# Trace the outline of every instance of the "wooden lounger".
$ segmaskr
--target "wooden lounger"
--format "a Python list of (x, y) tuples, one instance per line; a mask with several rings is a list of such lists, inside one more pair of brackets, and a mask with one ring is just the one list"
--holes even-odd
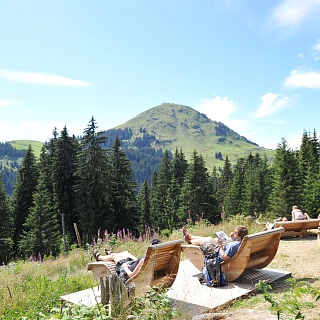
[[(144, 261), (138, 273), (133, 277), (128, 280), (125, 284), (128, 285), (133, 282), (135, 287), (135, 294), (145, 294), (147, 286), (152, 287), (157, 286), (170, 287), (173, 283), (176, 277), (178, 270), (180, 261), (181, 247), (182, 240), (177, 240), (148, 246)], [(99, 283), (101, 277), (105, 277), (109, 276), (115, 272), (115, 264), (110, 262), (104, 262), (100, 261), (98, 262), (93, 262), (88, 264), (88, 270), (92, 271), (95, 278)]]
[(295, 236), (304, 237), (307, 235), (316, 233), (320, 223), (320, 219), (309, 219), (307, 220), (283, 221), (276, 222), (276, 227), (282, 227), (284, 228), (284, 232), (282, 233), (281, 237), (286, 237)]
[[(276, 229), (261, 232), (245, 236), (238, 251), (233, 257), (226, 261), (221, 263), (221, 267), (227, 282), (235, 280), (242, 274), (245, 269), (261, 269), (267, 266), (274, 258), (277, 252), (280, 240), (281, 232), (285, 229), (281, 228), (274, 228)], [(202, 272), (204, 263), (204, 256), (199, 246), (189, 245), (182, 245), (182, 250), (199, 271)]]

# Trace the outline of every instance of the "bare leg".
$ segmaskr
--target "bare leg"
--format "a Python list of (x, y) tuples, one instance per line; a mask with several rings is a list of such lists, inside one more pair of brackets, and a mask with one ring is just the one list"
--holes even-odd
[(134, 260), (138, 259), (127, 251), (123, 251), (125, 252), (117, 253), (112, 253), (109, 255), (98, 255), (98, 260), (100, 261), (104, 261), (109, 262), (107, 261), (112, 261), (117, 264), (121, 259), (132, 258), (130, 259)]
[(216, 242), (217, 245), (217, 239), (215, 238), (209, 237), (197, 236), (191, 235), (190, 240), (191, 244), (198, 246), (202, 245), (205, 241), (211, 242), (213, 242), (211, 243)]

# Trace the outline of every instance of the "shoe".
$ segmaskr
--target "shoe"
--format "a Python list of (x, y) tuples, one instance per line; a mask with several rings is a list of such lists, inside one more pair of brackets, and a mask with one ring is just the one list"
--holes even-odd
[(183, 228), (183, 232), (184, 238), (187, 243), (191, 244), (191, 235), (187, 230), (185, 225)]
[(109, 249), (107, 247), (105, 250), (105, 254), (108, 255), (109, 255), (113, 252)]
[(97, 250), (96, 249), (93, 253), (93, 255), (97, 262), (98, 261), (99, 261), (100, 252)]

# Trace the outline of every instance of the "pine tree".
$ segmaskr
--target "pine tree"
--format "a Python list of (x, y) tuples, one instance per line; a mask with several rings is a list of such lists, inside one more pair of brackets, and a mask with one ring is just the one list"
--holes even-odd
[(294, 152), (288, 147), (285, 139), (282, 139), (281, 143), (278, 144), (276, 151), (275, 159), (273, 165), (273, 188), (270, 197), (270, 205), (271, 211), (278, 216), (287, 216), (289, 219), (292, 206), (295, 205), (301, 206), (301, 182), (297, 158)]
[(36, 161), (31, 145), (29, 145), (28, 149), (23, 159), (21, 167), (18, 172), (17, 179), (15, 185), (13, 197), (14, 219), (14, 225), (15, 229), (14, 236), (14, 242), (15, 250), (17, 250), (19, 240), (22, 233), (24, 229), (24, 224), (29, 213), (30, 208), (33, 206), (33, 194), (35, 191), (39, 174), (37, 166)]
[(137, 229), (140, 218), (138, 215), (138, 203), (135, 194), (137, 186), (136, 181), (135, 183), (131, 165), (126, 155), (121, 149), (120, 141), (117, 136), (110, 152), (111, 174), (111, 202), (114, 212), (115, 221), (113, 228), (116, 230), (126, 228)]
[(245, 162), (244, 158), (238, 158), (234, 169), (232, 175), (232, 181), (229, 188), (228, 192), (225, 196), (225, 209), (227, 213), (228, 211), (228, 215), (232, 215), (234, 216), (237, 214), (241, 214), (242, 212), (243, 191), (244, 185), (244, 178)]
[(54, 255), (55, 256), (59, 253), (61, 236), (56, 211), (53, 202), (53, 198), (48, 188), (50, 178), (47, 174), (47, 172), (44, 165), (40, 170), (40, 174), (39, 179), (34, 196), (33, 206), (30, 209), (18, 244), (20, 253), (21, 251), (24, 257), (27, 256), (32, 256), (37, 259), (42, 260), (46, 256)]
[(163, 221), (166, 221), (166, 228), (170, 228), (177, 227), (181, 226), (181, 220), (179, 219), (180, 197), (181, 191), (186, 174), (188, 166), (188, 164), (182, 151), (178, 152), (177, 148), (172, 162), (172, 175), (171, 179), (167, 188), (167, 192), (164, 205), (164, 217)]
[(12, 248), (13, 248), (13, 243), (12, 239), (13, 233), (13, 222), (12, 215), (10, 207), (10, 200), (5, 190), (3, 179), (0, 174), (0, 263), (5, 264), (9, 261)]
[(52, 179), (53, 191), (55, 196), (57, 209), (59, 216), (60, 224), (64, 232), (65, 246), (66, 251), (68, 244), (65, 238), (69, 238), (69, 243), (74, 243), (76, 239), (76, 236), (74, 228), (74, 223), (78, 224), (74, 209), (75, 205), (75, 197), (74, 193), (76, 162), (76, 157), (78, 149), (78, 144), (75, 137), (69, 137), (66, 125), (61, 132), (61, 135), (55, 140), (54, 144), (55, 146), (52, 155)]
[(77, 155), (77, 167), (75, 173), (76, 178), (75, 189), (75, 194), (76, 212), (79, 223), (78, 229), (83, 233), (83, 241), (91, 241), (94, 237), (98, 235), (100, 228), (103, 231), (107, 229), (113, 229), (115, 220), (111, 206), (110, 193), (110, 177), (109, 173), (111, 169), (106, 150), (102, 149), (101, 145), (106, 142), (106, 138), (97, 131), (97, 125), (93, 116), (84, 132), (81, 142), (81, 149)]
[(154, 204), (155, 203), (157, 204), (152, 207), (152, 216), (157, 218), (152, 220), (158, 224), (152, 226), (154, 227), (167, 228), (169, 223), (169, 217), (166, 216), (165, 207), (165, 203), (172, 176), (172, 163), (169, 157), (169, 152), (166, 150), (163, 155), (162, 161), (159, 172), (157, 176), (157, 181), (156, 185), (153, 185), (153, 194), (152, 196)]
[(213, 197), (213, 189), (209, 182), (209, 175), (202, 156), (198, 155), (196, 151), (194, 151), (191, 159), (181, 193), (181, 207), (179, 211), (180, 220), (188, 219), (188, 212), (190, 209), (191, 219), (196, 220), (201, 218), (202, 216), (212, 222), (218, 222), (220, 215), (216, 200)]
[(230, 161), (229, 160), (228, 156), (226, 156), (223, 169), (219, 178), (217, 192), (217, 200), (220, 207), (224, 207), (225, 205), (224, 206), (225, 199), (228, 193), (232, 183), (233, 178), (233, 174)]
[(139, 207), (140, 215), (140, 228), (138, 228), (142, 231), (146, 228), (151, 226), (151, 202), (150, 187), (145, 179), (144, 182), (141, 188), (138, 198)]

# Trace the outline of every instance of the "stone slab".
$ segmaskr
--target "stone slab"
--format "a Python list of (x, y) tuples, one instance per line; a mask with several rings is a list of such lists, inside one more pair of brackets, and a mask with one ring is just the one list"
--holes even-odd
[[(231, 282), (220, 288), (211, 288), (201, 284), (199, 280), (201, 274), (188, 259), (180, 263), (179, 270), (175, 281), (167, 293), (168, 297), (172, 300), (174, 304), (182, 313), (191, 317), (202, 313), (207, 312), (255, 290), (255, 285), (261, 280), (265, 280), (270, 283), (278, 280), (287, 278), (291, 276), (290, 272), (267, 268), (247, 270), (235, 281)], [(61, 299), (75, 304), (81, 304), (92, 307), (101, 302), (101, 296), (100, 287), (97, 286), (92, 288), (62, 296)]]
[(168, 296), (173, 300), (176, 306), (189, 316), (191, 316), (212, 310), (233, 300), (249, 293), (256, 289), (255, 285), (261, 280), (265, 280), (270, 283), (278, 280), (287, 278), (291, 276), (290, 272), (267, 268), (261, 269), (253, 269), (247, 270), (235, 281), (228, 283), (224, 286), (219, 288), (211, 288), (201, 284), (199, 280), (201, 274), (197, 268), (196, 269), (189, 260), (186, 260), (181, 262), (175, 282), (168, 292)]

